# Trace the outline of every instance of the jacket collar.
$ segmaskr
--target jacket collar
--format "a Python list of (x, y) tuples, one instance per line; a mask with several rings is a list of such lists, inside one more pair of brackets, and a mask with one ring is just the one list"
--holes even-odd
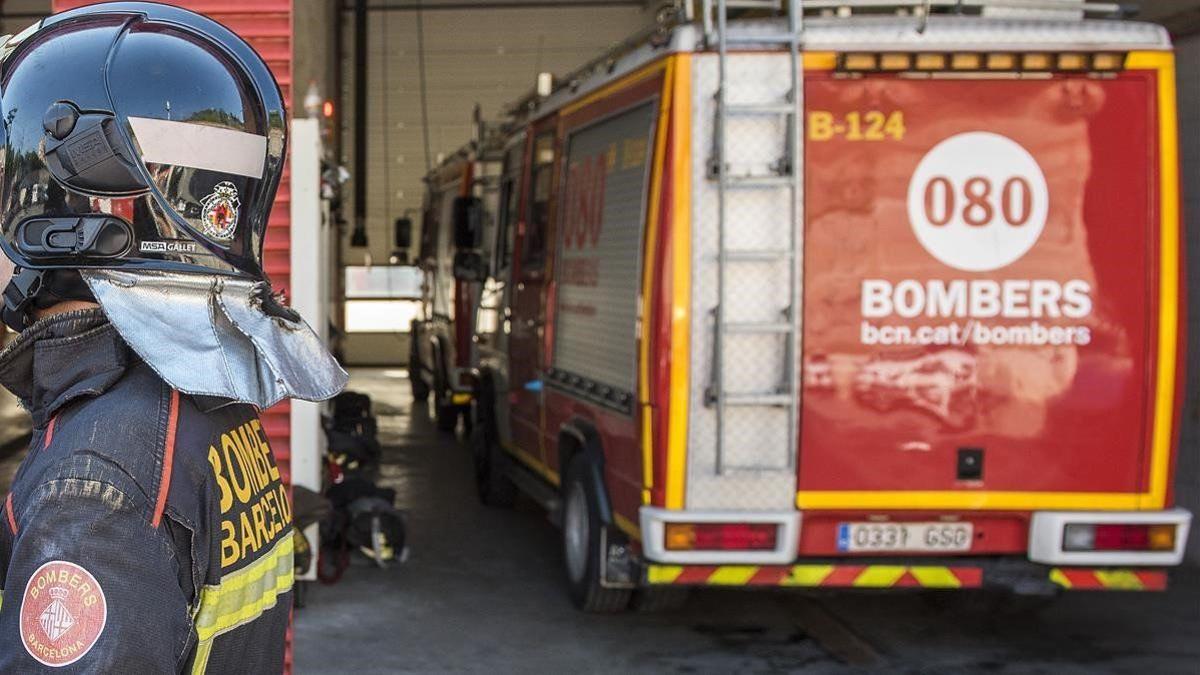
[(22, 405), (32, 413), (34, 427), (41, 427), (66, 404), (79, 397), (101, 395), (118, 381), (135, 358), (100, 309), (95, 308), (54, 315), (40, 320), (22, 332), (0, 354), (0, 383), (21, 400)]

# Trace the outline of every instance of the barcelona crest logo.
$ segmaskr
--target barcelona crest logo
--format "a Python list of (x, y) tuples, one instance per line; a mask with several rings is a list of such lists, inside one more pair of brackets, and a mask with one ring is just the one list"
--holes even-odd
[(212, 192), (201, 201), (202, 213), (201, 219), (204, 232), (210, 237), (222, 241), (227, 241), (232, 239), (235, 232), (238, 219), (240, 203), (237, 187), (229, 181), (222, 181), (215, 186)]

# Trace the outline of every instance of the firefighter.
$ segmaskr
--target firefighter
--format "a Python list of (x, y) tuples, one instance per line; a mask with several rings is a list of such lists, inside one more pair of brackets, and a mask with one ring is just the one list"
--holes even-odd
[(0, 672), (281, 673), (292, 591), (292, 506), (257, 410), (291, 397), (320, 401), (339, 392), (347, 378), (311, 329), (273, 294), (263, 271), (263, 240), (285, 159), (285, 111), (279, 89), (262, 59), (236, 35), (209, 19), (181, 9), (149, 3), (109, 3), (54, 15), (5, 42), (0, 53), (3, 172), (0, 199), (3, 321), (20, 333), (0, 355), (0, 382), (20, 398), (33, 417), (32, 445), (0, 509)]

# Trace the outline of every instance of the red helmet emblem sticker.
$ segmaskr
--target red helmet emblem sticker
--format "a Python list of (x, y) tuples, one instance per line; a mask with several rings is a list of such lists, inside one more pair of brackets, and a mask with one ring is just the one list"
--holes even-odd
[(94, 576), (81, 566), (65, 561), (52, 561), (41, 566), (28, 581), (20, 609), (20, 629), (22, 642), (27, 652), (40, 663), (52, 667), (61, 667), (76, 662), (90, 651), (101, 635), (106, 625), (107, 605), (103, 590)]
[(238, 220), (240, 203), (237, 187), (232, 182), (222, 181), (215, 186), (212, 192), (201, 201), (202, 213), (201, 223), (204, 233), (211, 238), (221, 241), (228, 241), (233, 238)]

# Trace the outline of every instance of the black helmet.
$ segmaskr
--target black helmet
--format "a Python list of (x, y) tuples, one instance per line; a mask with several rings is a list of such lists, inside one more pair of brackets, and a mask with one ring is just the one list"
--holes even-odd
[(56, 269), (114, 268), (230, 275), (265, 281), (261, 258), (268, 216), (282, 174), (286, 145), (285, 109), (279, 88), (262, 58), (244, 41), (218, 23), (190, 11), (156, 3), (116, 2), (89, 6), (52, 16), (5, 42), (0, 70), (0, 116), (3, 120), (3, 175), (0, 187), (0, 245), (19, 270), (5, 291), (5, 322), (25, 322), (25, 305), (48, 287)]

